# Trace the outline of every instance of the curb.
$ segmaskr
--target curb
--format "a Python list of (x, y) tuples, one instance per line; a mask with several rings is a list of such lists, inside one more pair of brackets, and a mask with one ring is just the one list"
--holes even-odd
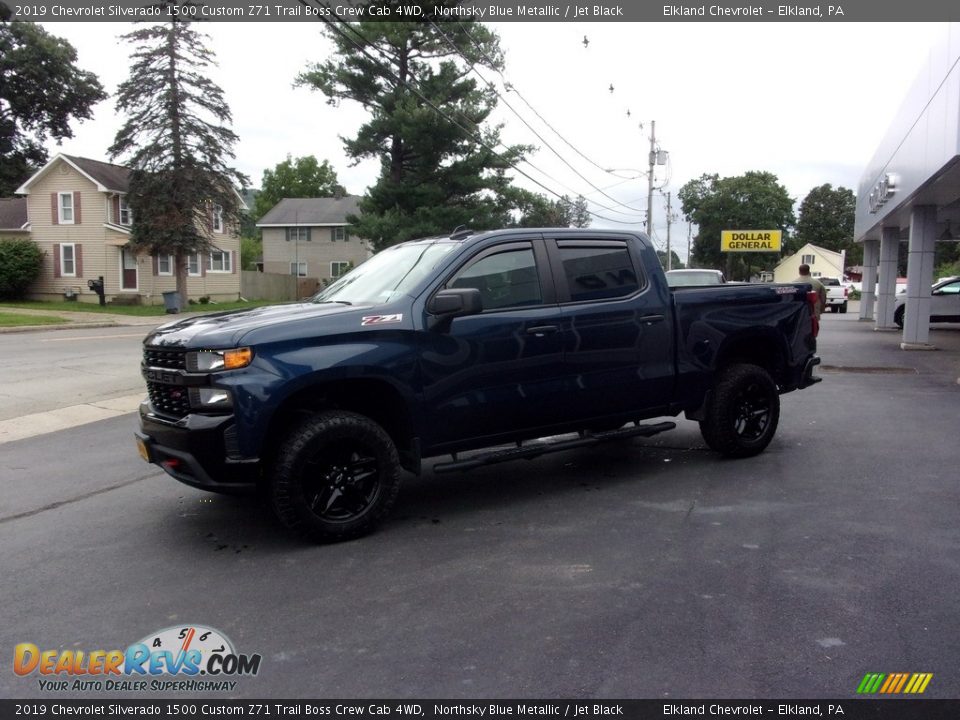
[(77, 329), (99, 328), (110, 327), (123, 327), (127, 325), (111, 321), (104, 322), (91, 322), (87, 323), (79, 322), (70, 322), (54, 325), (21, 326), (13, 327), (0, 327), (0, 334), (40, 331), (53, 331)]

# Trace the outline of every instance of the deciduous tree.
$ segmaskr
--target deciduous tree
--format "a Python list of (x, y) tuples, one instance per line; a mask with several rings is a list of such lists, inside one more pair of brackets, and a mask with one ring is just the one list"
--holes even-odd
[(837, 252), (845, 251), (848, 265), (862, 263), (862, 244), (854, 243), (854, 228), (856, 205), (856, 199), (852, 190), (842, 187), (833, 188), (829, 183), (813, 188), (800, 205), (796, 235), (799, 244), (811, 243)]
[(298, 157), (294, 159), (288, 154), (285, 160), (273, 168), (264, 171), (260, 189), (257, 194), (253, 213), (258, 221), (283, 198), (303, 198), (326, 197), (346, 194), (346, 190), (338, 181), (336, 172), (327, 160), (320, 162), (313, 156)]
[(59, 141), (73, 137), (71, 120), (92, 118), (93, 106), (107, 96), (95, 75), (76, 66), (77, 54), (72, 45), (32, 23), (16, 21), (9, 22), (9, 10), (0, 3), (0, 197), (8, 196), (48, 159), (43, 143), (49, 138)]
[(793, 210), (793, 200), (774, 174), (768, 172), (750, 171), (741, 176), (722, 178), (715, 174), (706, 174), (685, 184), (678, 193), (681, 200), (683, 213), (700, 227), (693, 244), (691, 266), (723, 269), (729, 279), (748, 279), (752, 271), (763, 268), (771, 269), (779, 261), (779, 256), (771, 253), (725, 253), (721, 251), (721, 230), (778, 229), (784, 231), (784, 251), (788, 250), (789, 240), (788, 233), (796, 222)]

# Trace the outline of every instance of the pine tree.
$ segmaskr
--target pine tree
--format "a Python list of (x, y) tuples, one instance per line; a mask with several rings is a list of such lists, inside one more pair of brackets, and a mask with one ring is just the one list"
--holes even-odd
[(238, 226), (241, 203), (234, 184), (246, 185), (248, 179), (226, 163), (235, 156), (232, 149), (238, 138), (228, 127), (232, 118), (221, 89), (209, 79), (208, 70), (216, 61), (207, 46), (210, 38), (194, 30), (190, 22), (179, 20), (138, 29), (122, 37), (135, 46), (129, 78), (118, 88), (117, 109), (128, 116), (109, 150), (111, 157), (127, 156), (126, 163), (131, 168), (127, 200), (134, 215), (130, 243), (136, 250), (175, 255), (177, 286), (182, 310), (187, 304), (187, 259), (190, 254), (209, 251), (213, 247), (208, 234), (215, 213), (220, 214), (225, 228)]
[[(496, 95), (486, 87), (480, 90), (469, 69), (474, 65), (501, 71), (504, 57), (496, 34), (468, 18), (451, 24), (432, 14), (438, 8), (459, 5), (453, 0), (435, 2), (421, 22), (362, 21), (358, 23), (328, 25), (326, 33), (336, 48), (329, 58), (299, 76), (298, 83), (322, 91), (333, 106), (343, 100), (356, 101), (371, 113), (370, 120), (361, 126), (353, 138), (344, 139), (346, 153), (351, 159), (379, 158), (381, 165), (381, 176), (361, 202), (362, 217), (350, 219), (357, 234), (372, 241), (377, 249), (415, 237), (449, 232), (461, 224), (479, 230), (509, 224), (513, 194), (507, 171), (530, 150), (525, 146), (500, 147), (499, 127), (484, 126), (496, 104)], [(395, 18), (403, 1), (375, 0), (373, 6), (389, 6)]]

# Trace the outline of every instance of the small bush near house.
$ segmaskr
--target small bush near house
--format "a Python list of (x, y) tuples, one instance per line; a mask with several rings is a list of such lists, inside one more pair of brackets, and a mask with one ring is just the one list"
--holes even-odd
[(29, 287), (40, 275), (43, 257), (43, 253), (36, 244), (29, 240), (23, 239), (0, 239), (0, 298), (7, 299), (16, 299), (21, 297), (25, 294)]

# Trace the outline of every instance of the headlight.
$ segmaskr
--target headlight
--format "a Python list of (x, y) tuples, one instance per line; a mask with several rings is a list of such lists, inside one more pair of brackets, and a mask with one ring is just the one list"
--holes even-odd
[(200, 410), (219, 410), (232, 408), (232, 398), (230, 392), (224, 389), (213, 387), (205, 387), (201, 388), (190, 388), (189, 393), (190, 403), (193, 408)]
[(253, 358), (253, 352), (251, 348), (239, 348), (221, 351), (205, 351), (191, 352), (187, 354), (186, 363), (187, 370), (193, 372), (207, 372), (237, 369), (245, 367), (251, 363)]

